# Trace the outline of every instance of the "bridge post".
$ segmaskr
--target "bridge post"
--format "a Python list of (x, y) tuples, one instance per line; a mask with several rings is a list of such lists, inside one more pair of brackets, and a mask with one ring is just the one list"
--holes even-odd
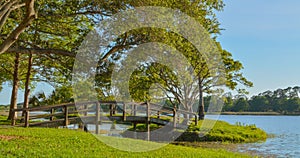
[(96, 127), (95, 131), (96, 129), (95, 133), (98, 134), (99, 134), (99, 129), (100, 115), (100, 109), (101, 103), (97, 102), (96, 103), (96, 116), (95, 125)]
[(84, 116), (87, 116), (88, 112), (87, 113), (88, 107), (88, 105), (84, 105), (84, 111), (85, 109)]
[(64, 126), (66, 126), (67, 127), (69, 123), (68, 116), (68, 108), (65, 104), (64, 109), (64, 116), (65, 114), (64, 122)]
[(110, 117), (112, 117), (113, 113), (113, 104), (111, 104), (109, 105), (110, 109)]
[(134, 116), (135, 116), (134, 113), (135, 108), (134, 110), (134, 104), (131, 104), (130, 108), (131, 106), (131, 115)]
[(198, 118), (196, 113), (195, 115), (195, 124), (197, 127), (198, 123)]
[(173, 111), (173, 127), (176, 128), (176, 108), (174, 106)]
[[(131, 116), (136, 116), (136, 111), (137, 109), (136, 104), (132, 104), (131, 108), (132, 108), (131, 114), (133, 115)], [(133, 138), (136, 138), (136, 130), (137, 122), (135, 122), (134, 121), (133, 126), (135, 137)]]
[(147, 140), (150, 141), (150, 104), (147, 100), (146, 107), (147, 105), (147, 119), (146, 123), (147, 131)]
[(134, 109), (133, 116), (136, 116), (137, 110), (137, 105), (135, 103), (133, 106)]
[(54, 119), (53, 115), (54, 113), (54, 108), (51, 108), (50, 111), (51, 116), (50, 117), (50, 121), (53, 121)]
[(123, 121), (126, 121), (126, 103), (123, 103)]
[(25, 123), (24, 127), (29, 127), (29, 111), (27, 110), (25, 110), (25, 117), (24, 115), (25, 119)]
[(180, 115), (181, 115), (178, 111), (176, 115), (177, 117), (177, 123), (180, 124)]
[(117, 109), (117, 105), (115, 104), (113, 104), (112, 107), (112, 115), (115, 115), (116, 114), (116, 110), (117, 110), (116, 107)]

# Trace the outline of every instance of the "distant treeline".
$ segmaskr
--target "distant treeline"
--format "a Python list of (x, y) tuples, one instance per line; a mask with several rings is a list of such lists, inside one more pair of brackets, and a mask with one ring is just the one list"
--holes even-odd
[[(274, 91), (266, 91), (257, 95), (255, 95), (250, 98), (248, 98), (244, 95), (238, 95), (233, 97), (230, 93), (224, 95), (224, 104), (223, 111), (226, 112), (277, 112), (285, 114), (286, 113), (300, 113), (300, 99), (299, 97), (300, 87), (296, 86), (294, 87), (289, 87), (285, 89), (278, 89)], [(208, 98), (205, 100), (207, 101), (210, 99)]]

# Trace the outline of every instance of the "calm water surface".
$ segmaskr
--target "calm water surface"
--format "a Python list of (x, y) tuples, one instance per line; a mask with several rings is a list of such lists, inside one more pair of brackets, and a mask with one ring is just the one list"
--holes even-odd
[(248, 150), (258, 152), (263, 154), (267, 157), (273, 155), (276, 157), (295, 157), (300, 158), (300, 116), (255, 116), (249, 115), (245, 116), (241, 115), (221, 115), (218, 119), (234, 124), (237, 122), (241, 122), (243, 124), (254, 124), (258, 127), (264, 130), (269, 134), (273, 134), (276, 136), (273, 138), (268, 138), (266, 142), (261, 143), (257, 143), (245, 144), (240, 146), (240, 150)]

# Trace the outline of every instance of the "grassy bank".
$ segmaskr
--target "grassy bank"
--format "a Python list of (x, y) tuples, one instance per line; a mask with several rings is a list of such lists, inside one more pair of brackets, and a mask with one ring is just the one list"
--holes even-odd
[[(168, 145), (160, 149), (150, 152), (145, 152), (137, 153), (121, 151), (108, 146), (99, 141), (93, 135), (84, 132), (65, 129), (30, 128), (0, 128), (0, 157), (117, 157), (187, 157), (248, 157), (248, 156), (230, 152), (222, 149), (213, 149), (195, 148), (172, 145)], [(123, 139), (130, 144), (133, 144), (139, 140)], [(110, 138), (113, 140), (118, 138)]]
[[(177, 140), (177, 141), (182, 142), (215, 142), (238, 143), (248, 143), (264, 141), (267, 139), (267, 133), (262, 130), (254, 125), (244, 125), (237, 123), (236, 125), (232, 125), (226, 122), (222, 121), (218, 121), (206, 120), (206, 124), (209, 124), (214, 125), (212, 129), (205, 129), (205, 127), (201, 127), (203, 123), (203, 121), (199, 120), (197, 127), (193, 124), (191, 124), (185, 132), (181, 131), (181, 135)], [(142, 124), (138, 124), (136, 130), (139, 131), (146, 131), (146, 125)], [(152, 124), (151, 123), (150, 129), (153, 130), (160, 128), (158, 125)], [(129, 130), (133, 130), (133, 126), (132, 128)]]
[(254, 125), (242, 125), (237, 123), (236, 125), (232, 125), (226, 122), (222, 121), (216, 121), (216, 122), (212, 129), (207, 132), (205, 136), (199, 137), (199, 134), (204, 130), (201, 130), (201, 125), (203, 121), (199, 121), (199, 123), (196, 127), (193, 123), (188, 129), (185, 133), (178, 138), (179, 141), (187, 141), (191, 142), (195, 141), (200, 142), (219, 142), (240, 143), (247, 143), (265, 141), (267, 138), (267, 133), (262, 130)]
[(284, 114), (277, 112), (222, 112), (221, 115), (284, 115)]
[(299, 116), (300, 114), (300, 112), (282, 112), (284, 113), (276, 112), (222, 112), (221, 115), (254, 115), (269, 116), (267, 115), (273, 116), (286, 115), (295, 116)]

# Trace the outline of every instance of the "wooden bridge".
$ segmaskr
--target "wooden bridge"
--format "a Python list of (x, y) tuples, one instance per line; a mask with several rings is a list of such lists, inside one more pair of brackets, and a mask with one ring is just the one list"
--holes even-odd
[[(26, 108), (14, 109), (13, 112), (16, 117), (12, 119), (11, 126), (38, 127), (52, 127), (67, 126), (71, 124), (77, 124), (81, 122), (85, 124), (94, 124), (96, 128), (94, 133), (99, 134), (99, 130), (101, 123), (107, 121), (111, 122), (116, 121), (120, 123), (132, 123), (135, 128), (138, 123), (146, 124), (147, 130), (150, 133), (150, 124), (167, 125), (171, 124), (175, 128), (180, 128), (181, 121), (183, 116), (187, 116), (189, 118), (193, 117), (196, 125), (198, 121), (196, 113), (194, 113), (182, 110), (179, 110), (175, 108), (165, 107), (161, 105), (148, 102), (141, 103), (129, 102), (101, 101), (97, 101), (93, 102), (69, 103), (64, 104), (49, 106), (34, 107)], [(31, 113), (37, 112), (41, 112), (41, 110), (44, 114), (31, 115)], [(20, 113), (22, 112), (26, 115), (20, 116), (16, 115), (16, 113)], [(38, 121), (32, 121), (34, 120), (40, 120)]]

